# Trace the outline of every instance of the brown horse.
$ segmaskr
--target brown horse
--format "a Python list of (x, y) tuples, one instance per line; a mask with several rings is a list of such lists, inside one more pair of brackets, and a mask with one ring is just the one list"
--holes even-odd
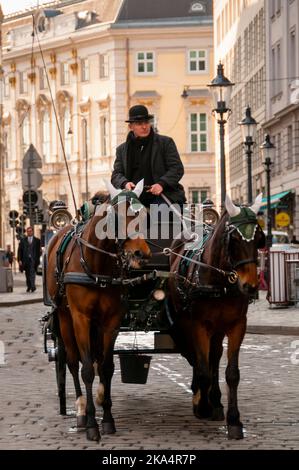
[[(131, 228), (143, 211), (146, 218), (146, 210), (137, 199), (143, 188), (143, 181), (138, 184), (133, 192), (115, 190), (110, 184), (111, 202), (100, 205), (84, 227), (73, 231), (72, 237), (63, 254), (59, 255), (64, 240), (71, 227), (66, 227), (57, 233), (50, 241), (47, 252), (48, 262), (46, 277), (48, 290), (57, 314), (62, 342), (66, 352), (66, 361), (73, 378), (76, 393), (77, 419), (77, 427), (86, 427), (87, 439), (99, 441), (100, 437), (99, 429), (95, 416), (95, 408), (92, 395), (92, 386), (95, 374), (93, 363), (97, 363), (100, 382), (97, 399), (102, 404), (103, 410), (102, 426), (105, 433), (115, 433), (114, 421), (111, 412), (111, 381), (114, 370), (113, 355), (114, 344), (118, 333), (123, 313), (121, 281), (129, 269), (142, 267), (152, 254), (144, 239)], [(59, 388), (61, 408), (60, 413), (66, 413), (62, 402), (65, 397), (65, 382)], [(82, 363), (81, 376), (86, 388), (86, 401), (83, 396), (79, 378), (79, 359)], [(110, 236), (106, 236), (109, 231)]]
[[(223, 350), (222, 341), (226, 335), (228, 339), (226, 378), (228, 388), (228, 406), (227, 415), (228, 437), (232, 439), (243, 439), (243, 426), (241, 422), (237, 402), (237, 389), (240, 377), (238, 364), (239, 352), (246, 329), (246, 317), (249, 301), (258, 288), (257, 265), (258, 249), (265, 245), (265, 237), (257, 222), (256, 215), (261, 203), (261, 196), (257, 197), (251, 208), (239, 207), (235, 206), (227, 195), (226, 202), (226, 209), (204, 247), (200, 261), (191, 256), (192, 260), (184, 274), (186, 280), (180, 281), (174, 277), (170, 284), (170, 301), (174, 315), (173, 336), (181, 352), (193, 367), (192, 391), (193, 395), (193, 410), (196, 417), (223, 420), (224, 416), (219, 385), (219, 364)], [(174, 244), (171, 260), (171, 272), (181, 273), (180, 262), (183, 251), (180, 247), (176, 249)]]

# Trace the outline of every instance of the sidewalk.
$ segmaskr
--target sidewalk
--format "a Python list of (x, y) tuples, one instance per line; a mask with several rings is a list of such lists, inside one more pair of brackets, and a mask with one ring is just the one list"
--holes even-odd
[[(259, 299), (250, 305), (247, 316), (248, 320), (247, 332), (254, 334), (270, 334), (293, 335), (299, 335), (299, 307), (293, 306), (285, 308), (271, 307), (266, 299), (266, 291), (259, 291)], [(42, 280), (42, 276), (36, 276), (36, 281), (37, 291), (33, 293), (26, 293), (25, 274), (18, 273), (14, 275), (14, 288), (12, 293), (0, 293), (0, 308), (28, 304), (43, 302)]]
[(28, 294), (26, 291), (26, 285), (25, 274), (17, 272), (15, 275), (13, 272), (14, 285), (13, 292), (4, 293), (0, 293), (0, 308), (4, 307), (21, 305), (42, 302), (43, 298), (42, 285), (42, 276), (38, 275), (36, 277), (36, 284), (37, 290), (33, 293), (29, 292)]

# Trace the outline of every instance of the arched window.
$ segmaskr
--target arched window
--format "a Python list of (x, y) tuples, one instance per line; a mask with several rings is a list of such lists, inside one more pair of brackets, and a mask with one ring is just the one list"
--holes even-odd
[(30, 144), (30, 122), (28, 114), (24, 114), (22, 118), (21, 124), (20, 135), (20, 143), (21, 157), (23, 158)]
[(66, 158), (69, 159), (71, 158), (71, 134), (68, 133), (70, 124), (70, 120), (71, 116), (70, 114), (70, 110), (68, 106), (66, 106), (64, 111), (63, 118), (63, 131), (64, 145)]
[(51, 155), (50, 134), (50, 118), (49, 111), (45, 110), (42, 116), (41, 127), (41, 134), (42, 150), (42, 154), (43, 158), (46, 163), (49, 163), (51, 159)]

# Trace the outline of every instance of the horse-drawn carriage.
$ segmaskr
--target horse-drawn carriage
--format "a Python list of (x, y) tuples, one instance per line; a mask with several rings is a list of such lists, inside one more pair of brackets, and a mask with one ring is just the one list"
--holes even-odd
[[(248, 302), (258, 286), (256, 269), (257, 249), (265, 241), (256, 219), (260, 198), (249, 208), (240, 208), (233, 205), (229, 198), (226, 205), (227, 210), (215, 227), (206, 224), (205, 236), (200, 239), (188, 237), (182, 220), (184, 234), (171, 244), (169, 239), (144, 239), (139, 232), (140, 218), (143, 209), (137, 199), (141, 188), (137, 186), (133, 192), (110, 190), (111, 200), (106, 207), (104, 220), (103, 203), (97, 206), (94, 214), (86, 223), (62, 229), (50, 241), (44, 260), (44, 273), (45, 303), (53, 308), (45, 323), (45, 337), (54, 340), (54, 349), (49, 349), (45, 340), (45, 347), (51, 359), (55, 359), (61, 415), (66, 413), (65, 390), (66, 362), (73, 377), (77, 401), (77, 427), (86, 427), (88, 439), (97, 441), (100, 437), (92, 395), (92, 385), (94, 378), (94, 364), (97, 364), (100, 383), (96, 401), (103, 406), (102, 428), (107, 433), (116, 432), (111, 411), (111, 381), (114, 369), (113, 353), (125, 355), (134, 352), (115, 350), (114, 345), (119, 331), (155, 331), (155, 347), (149, 353), (181, 352), (193, 368), (192, 390), (194, 415), (200, 418), (224, 419), (223, 409), (218, 381), (218, 371), (224, 335), (228, 335), (228, 363), (226, 374), (230, 397), (227, 417), (229, 438), (243, 438), (243, 433), (237, 406), (238, 366), (238, 354), (245, 333)], [(110, 223), (119, 230), (109, 239), (100, 236)], [(86, 401), (82, 393), (79, 378), (79, 361), (82, 362), (82, 378), (86, 388)], [(118, 235), (121, 227), (126, 229), (123, 236)]]

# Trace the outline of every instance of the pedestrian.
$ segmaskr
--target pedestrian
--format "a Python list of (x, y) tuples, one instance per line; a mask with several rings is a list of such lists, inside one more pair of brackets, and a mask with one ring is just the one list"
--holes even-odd
[(12, 250), (11, 249), (11, 245), (7, 245), (6, 248), (4, 255), (5, 261), (5, 265), (8, 267), (12, 267), (13, 262), (14, 258), (14, 254)]
[(111, 179), (112, 184), (119, 189), (134, 190), (136, 183), (142, 179), (144, 179), (145, 188), (139, 198), (142, 204), (148, 207), (152, 204), (159, 204), (165, 202), (161, 196), (162, 192), (173, 203), (181, 205), (186, 201), (185, 197), (184, 188), (179, 182), (184, 173), (184, 168), (175, 143), (172, 138), (161, 135), (154, 131), (151, 122), (153, 115), (148, 114), (148, 109), (142, 105), (135, 105), (129, 109), (129, 117), (126, 121), (129, 127), (129, 131), (126, 141), (117, 147), (113, 173)]
[(25, 271), (26, 278), (27, 292), (34, 292), (36, 289), (35, 283), (36, 271), (39, 264), (40, 263), (41, 247), (40, 239), (39, 239), (33, 235), (33, 228), (29, 226), (26, 230), (27, 235), (21, 240), (18, 249), (18, 255), (17, 257), (19, 265), (20, 272)]

